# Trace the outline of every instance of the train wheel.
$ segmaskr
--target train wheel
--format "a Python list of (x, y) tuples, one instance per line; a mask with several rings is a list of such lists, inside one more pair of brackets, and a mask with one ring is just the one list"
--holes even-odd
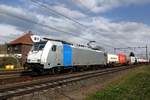
[(78, 71), (77, 67), (74, 66), (72, 69), (73, 69), (73, 72), (77, 72)]
[(60, 70), (62, 69), (55, 67), (53, 68), (52, 69), (52, 74), (58, 74), (62, 71)]

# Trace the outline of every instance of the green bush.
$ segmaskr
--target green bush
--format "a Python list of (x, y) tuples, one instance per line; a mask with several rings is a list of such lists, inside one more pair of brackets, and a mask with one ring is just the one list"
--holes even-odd
[(11, 64), (9, 65), (14, 65), (16, 69), (17, 66), (18, 68), (20, 64), (19, 60), (15, 59), (17, 58), (9, 57), (3, 57), (1, 58), (0, 59), (0, 66), (1, 68), (6, 67), (4, 66)]

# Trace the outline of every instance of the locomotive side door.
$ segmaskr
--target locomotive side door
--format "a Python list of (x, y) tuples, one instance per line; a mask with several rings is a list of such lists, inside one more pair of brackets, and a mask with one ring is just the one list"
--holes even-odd
[(51, 51), (50, 55), (49, 59), (50, 58), (49, 60), (51, 64), (51, 67), (56, 67), (57, 62), (56, 58), (57, 60), (57, 46), (56, 45), (52, 45), (51, 49), (52, 53)]

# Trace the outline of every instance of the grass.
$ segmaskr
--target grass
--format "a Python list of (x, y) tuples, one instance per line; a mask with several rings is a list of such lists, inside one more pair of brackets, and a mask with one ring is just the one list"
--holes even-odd
[(88, 100), (150, 100), (150, 66), (146, 66), (141, 68), (137, 71), (132, 73), (128, 73), (130, 74), (122, 78), (116, 82), (113, 83), (101, 90), (96, 92), (96, 93), (90, 95), (87, 99)]

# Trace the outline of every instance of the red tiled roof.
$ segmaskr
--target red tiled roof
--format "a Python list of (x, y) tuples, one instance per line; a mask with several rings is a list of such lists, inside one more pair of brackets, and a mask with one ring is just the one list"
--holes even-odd
[(20, 37), (14, 40), (7, 44), (13, 45), (18, 44), (23, 44), (32, 45), (33, 43), (32, 38), (31, 40), (31, 35), (34, 35), (30, 32), (27, 33)]

